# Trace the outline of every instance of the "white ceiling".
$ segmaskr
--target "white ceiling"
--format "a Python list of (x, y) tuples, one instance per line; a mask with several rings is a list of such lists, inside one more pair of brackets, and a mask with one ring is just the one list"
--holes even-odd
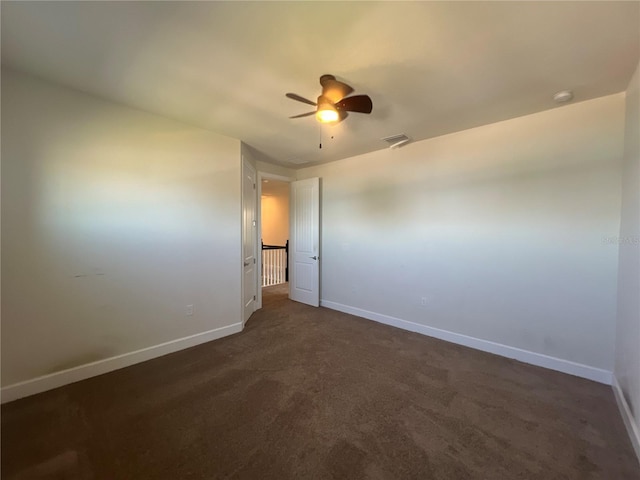
[[(640, 2), (119, 2), (2, 2), (2, 64), (122, 103), (179, 120), (243, 140), (273, 162), (296, 167), (343, 158), (387, 147), (380, 138), (401, 132), (418, 140), (556, 107), (550, 99), (554, 92), (569, 87), (580, 101), (625, 90), (638, 61), (640, 38)], [(323, 148), (319, 149), (320, 126), (313, 117), (291, 120), (286, 117), (314, 108), (285, 98), (285, 92), (294, 92), (313, 100), (320, 94), (319, 75), (330, 73), (373, 98), (374, 108), (372, 115), (352, 114), (340, 125), (322, 128)]]

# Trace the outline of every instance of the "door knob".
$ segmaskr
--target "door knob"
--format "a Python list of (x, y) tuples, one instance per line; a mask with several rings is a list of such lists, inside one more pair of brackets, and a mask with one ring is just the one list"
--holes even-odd
[(314, 257), (308, 257), (314, 260), (317, 260), (319, 258), (316, 256), (312, 256)]
[(245, 267), (250, 265), (250, 262), (244, 262), (244, 265)]

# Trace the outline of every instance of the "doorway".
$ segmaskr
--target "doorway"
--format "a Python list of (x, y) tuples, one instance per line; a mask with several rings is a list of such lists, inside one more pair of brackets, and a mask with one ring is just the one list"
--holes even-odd
[(259, 268), (258, 303), (260, 309), (262, 306), (262, 298), (263, 292), (273, 292), (288, 293), (289, 264), (288, 260), (289, 252), (290, 186), (291, 179), (287, 177), (259, 172), (258, 176), (259, 190), (258, 194), (259, 202), (258, 210), (259, 214), (258, 247)]
[[(262, 308), (263, 289), (278, 286), (281, 294), (284, 288), (291, 300), (319, 307), (320, 291), (319, 277), (320, 269), (320, 228), (319, 205), (320, 179), (316, 177), (296, 181), (286, 177), (258, 172), (258, 233), (260, 237), (255, 240), (260, 251), (258, 258), (262, 259), (262, 253), (270, 248), (261, 248), (261, 244), (267, 247), (275, 247), (285, 251), (286, 258), (285, 263), (276, 268), (276, 275), (282, 275), (268, 286), (262, 287), (263, 282), (273, 282), (269, 264), (258, 260), (258, 283), (257, 308)], [(273, 213), (277, 213), (279, 225), (277, 229), (279, 237), (271, 237), (269, 231), (263, 230), (263, 223), (269, 228)], [(284, 283), (280, 282), (284, 273)], [(279, 195), (281, 200), (274, 201)], [(262, 238), (263, 234), (267, 234), (267, 238)], [(284, 229), (282, 224), (289, 225)]]
[(265, 178), (262, 180), (261, 203), (261, 255), (262, 259), (261, 280), (261, 287), (270, 287), (287, 283), (289, 274), (288, 265), (289, 225), (289, 182)]

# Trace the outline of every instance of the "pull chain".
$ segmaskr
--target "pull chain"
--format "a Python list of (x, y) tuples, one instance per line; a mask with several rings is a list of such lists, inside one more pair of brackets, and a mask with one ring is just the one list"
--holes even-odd
[(319, 124), (319, 149), (322, 149), (322, 124)]

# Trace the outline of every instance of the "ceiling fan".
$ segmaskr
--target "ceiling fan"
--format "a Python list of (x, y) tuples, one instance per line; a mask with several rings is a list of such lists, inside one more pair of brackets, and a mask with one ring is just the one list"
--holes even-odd
[(322, 94), (317, 98), (317, 102), (314, 102), (294, 93), (286, 93), (286, 97), (304, 103), (318, 107), (313, 111), (289, 117), (290, 118), (299, 118), (313, 115), (315, 114), (318, 121), (325, 123), (338, 123), (347, 118), (349, 112), (355, 112), (359, 113), (370, 114), (372, 110), (372, 99), (367, 95), (355, 95), (350, 97), (346, 96), (354, 91), (353, 88), (346, 84), (337, 80), (333, 75), (325, 74), (320, 77), (320, 83), (322, 87)]

